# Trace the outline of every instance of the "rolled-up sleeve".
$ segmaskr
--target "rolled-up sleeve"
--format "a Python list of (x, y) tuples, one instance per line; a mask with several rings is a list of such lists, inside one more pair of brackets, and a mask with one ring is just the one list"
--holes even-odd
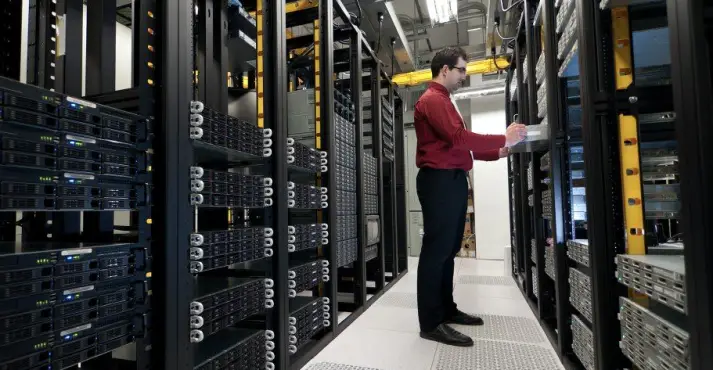
[(495, 161), (500, 159), (500, 151), (501, 150), (497, 149), (496, 150), (484, 151), (474, 151), (473, 154), (475, 160), (486, 161)]

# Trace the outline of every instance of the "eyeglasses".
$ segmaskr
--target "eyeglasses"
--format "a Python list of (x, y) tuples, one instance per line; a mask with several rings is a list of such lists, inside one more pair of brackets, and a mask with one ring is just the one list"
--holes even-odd
[(465, 73), (467, 72), (466, 67), (462, 67), (450, 66), (450, 69), (455, 69), (459, 71), (463, 74), (467, 74)]

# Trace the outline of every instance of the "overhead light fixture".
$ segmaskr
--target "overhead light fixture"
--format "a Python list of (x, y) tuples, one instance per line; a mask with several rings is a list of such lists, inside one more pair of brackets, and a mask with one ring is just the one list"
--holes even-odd
[(493, 95), (501, 94), (505, 94), (505, 86), (498, 86), (494, 87), (483, 88), (473, 89), (465, 89), (455, 92), (452, 97), (456, 100), (461, 100), (474, 98)]
[(426, 0), (427, 4), (427, 8), (431, 22), (432, 26), (439, 23), (445, 23), (450, 21), (453, 19), (457, 20), (458, 8), (457, 0)]
[(471, 28), (466, 31), (471, 32), (475, 32), (473, 31), (483, 30), (484, 28), (484, 26), (477, 26), (472, 28)]

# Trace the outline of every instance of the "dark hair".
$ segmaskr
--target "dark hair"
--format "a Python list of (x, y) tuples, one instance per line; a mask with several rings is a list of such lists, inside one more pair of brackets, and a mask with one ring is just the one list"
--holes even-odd
[(461, 58), (465, 61), (467, 61), (467, 54), (462, 48), (458, 47), (445, 47), (436, 53), (431, 61), (431, 65), (432, 77), (434, 78), (437, 76), (444, 65), (448, 66), (452, 68), (457, 64), (459, 58)]

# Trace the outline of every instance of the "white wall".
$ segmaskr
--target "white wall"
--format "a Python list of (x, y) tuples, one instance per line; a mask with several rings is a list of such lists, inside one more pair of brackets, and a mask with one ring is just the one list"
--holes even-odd
[[(510, 245), (509, 200), (507, 163), (505, 159), (492, 162), (476, 161), (472, 173), (472, 183), (474, 194), (474, 201), (475, 223), (474, 227), (476, 242), (476, 257), (480, 259), (503, 259), (503, 246)], [(471, 112), (472, 130), (477, 133), (488, 134), (503, 134), (505, 130), (505, 102), (504, 95), (496, 95), (471, 99)]]
[[(132, 63), (133, 45), (132, 30), (129, 28), (117, 22), (116, 27), (115, 84), (115, 89), (119, 90), (131, 88), (133, 82), (132, 75), (133, 64)], [(85, 4), (83, 19), (84, 24), (83, 29), (82, 52), (83, 52), (82, 73), (83, 80), (82, 87), (82, 93), (86, 96), (86, 85), (85, 81), (86, 77), (86, 42), (87, 20), (87, 9)]]
[(116, 25), (116, 63), (115, 86), (115, 90), (121, 90), (131, 88), (133, 83), (133, 77), (132, 73), (133, 65), (132, 61), (133, 59), (133, 34), (131, 29), (117, 22)]

